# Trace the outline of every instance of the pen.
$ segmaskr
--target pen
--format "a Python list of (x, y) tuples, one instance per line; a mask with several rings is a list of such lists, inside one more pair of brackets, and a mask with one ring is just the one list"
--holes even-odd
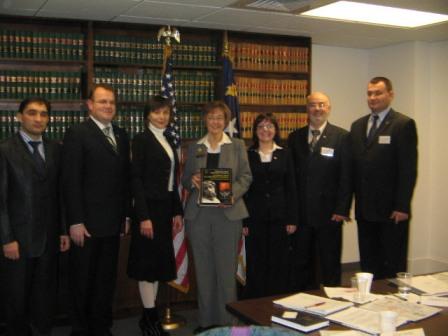
[(319, 302), (317, 303), (303, 307), (306, 309), (315, 307), (320, 306), (325, 304), (327, 302)]

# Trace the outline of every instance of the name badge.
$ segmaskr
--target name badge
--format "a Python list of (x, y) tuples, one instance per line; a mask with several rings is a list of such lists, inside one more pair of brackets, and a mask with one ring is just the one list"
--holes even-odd
[(379, 136), (378, 143), (381, 144), (390, 144), (391, 142), (391, 137), (389, 135), (385, 135), (383, 136)]
[(325, 147), (321, 147), (321, 155), (324, 156), (329, 157), (333, 157), (334, 155), (334, 149), (332, 148)]

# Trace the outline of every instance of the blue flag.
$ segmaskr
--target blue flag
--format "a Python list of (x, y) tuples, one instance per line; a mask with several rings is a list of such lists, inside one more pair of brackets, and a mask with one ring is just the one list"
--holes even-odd
[(171, 46), (165, 46), (168, 50), (164, 54), (164, 70), (162, 75), (161, 86), (161, 95), (166, 98), (170, 98), (172, 105), (172, 120), (170, 124), (165, 131), (168, 138), (169, 138), (176, 148), (179, 148), (181, 142), (180, 135), (179, 122), (179, 118), (177, 110), (176, 103), (175, 82), (173, 74), (173, 69), (171, 53)]
[(238, 99), (237, 92), (237, 88), (234, 79), (232, 63), (228, 55), (223, 55), (223, 76), (224, 100), (226, 104), (227, 104), (231, 111), (231, 116), (229, 124), (225, 130), (225, 132), (229, 134), (230, 137), (241, 137), (240, 118), (240, 112)]

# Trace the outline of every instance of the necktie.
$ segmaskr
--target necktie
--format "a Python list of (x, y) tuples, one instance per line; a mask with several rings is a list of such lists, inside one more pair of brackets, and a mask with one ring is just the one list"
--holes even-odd
[(32, 157), (34, 161), (36, 164), (38, 170), (41, 174), (45, 173), (45, 162), (40, 153), (39, 154), (38, 146), (43, 142), (39, 141), (29, 141), (29, 143), (33, 149)]
[(309, 145), (310, 152), (313, 152), (314, 150), (314, 148), (318, 140), (318, 138), (321, 132), (319, 131), (321, 130), (311, 130), (312, 136), (312, 137), (311, 141)]
[(377, 115), (373, 115), (373, 122), (368, 134), (367, 139), (367, 143), (370, 143), (372, 141), (377, 129), (379, 116)]
[(110, 126), (103, 128), (103, 130), (102, 130), (106, 137), (109, 142), (112, 146), (115, 151), (117, 150), (117, 146), (114, 140), (111, 135), (110, 130), (111, 132), (111, 127)]

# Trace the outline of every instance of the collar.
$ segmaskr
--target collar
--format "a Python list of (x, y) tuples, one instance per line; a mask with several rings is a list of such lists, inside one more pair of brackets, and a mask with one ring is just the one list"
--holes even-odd
[(113, 128), (111, 123), (105, 124), (101, 122), (96, 119), (91, 115), (89, 115), (89, 117), (92, 121), (96, 122), (95, 123), (100, 129), (101, 130), (105, 129), (106, 127), (110, 127), (113, 132)]
[[(272, 148), (269, 153), (275, 152), (274, 151), (279, 149), (283, 149), (284, 148), (278, 145), (274, 142)], [(264, 154), (263, 151), (262, 153), (258, 147), (257, 152)]]
[(164, 136), (164, 131), (165, 133), (166, 128), (161, 129), (156, 127), (150, 122), (148, 124), (148, 129), (154, 133), (156, 135), (160, 136)]
[(319, 130), (320, 132), (319, 136), (322, 135), (324, 130), (328, 123), (328, 121), (325, 121), (323, 125), (317, 129), (312, 127), (310, 124), (309, 127), (308, 134), (311, 135), (312, 135), (312, 130)]
[(35, 139), (31, 138), (26, 132), (21, 129), (20, 128), (19, 133), (20, 135), (26, 144), (27, 144), (31, 141), (41, 141), (39, 142), (43, 143), (43, 139), (42, 135)]
[(389, 107), (384, 110), (380, 112), (376, 113), (371, 113), (369, 120), (373, 120), (373, 116), (376, 115), (379, 117), (379, 121), (378, 119), (379, 124), (383, 121), (391, 109), (391, 107)]
[[(221, 140), (218, 144), (218, 147), (222, 146), (224, 144), (231, 144), (232, 142), (228, 135), (225, 133), (224, 132)], [(206, 146), (209, 150), (211, 148), (210, 144), (208, 140), (208, 136), (206, 135), (197, 142), (197, 144), (202, 144)]]

